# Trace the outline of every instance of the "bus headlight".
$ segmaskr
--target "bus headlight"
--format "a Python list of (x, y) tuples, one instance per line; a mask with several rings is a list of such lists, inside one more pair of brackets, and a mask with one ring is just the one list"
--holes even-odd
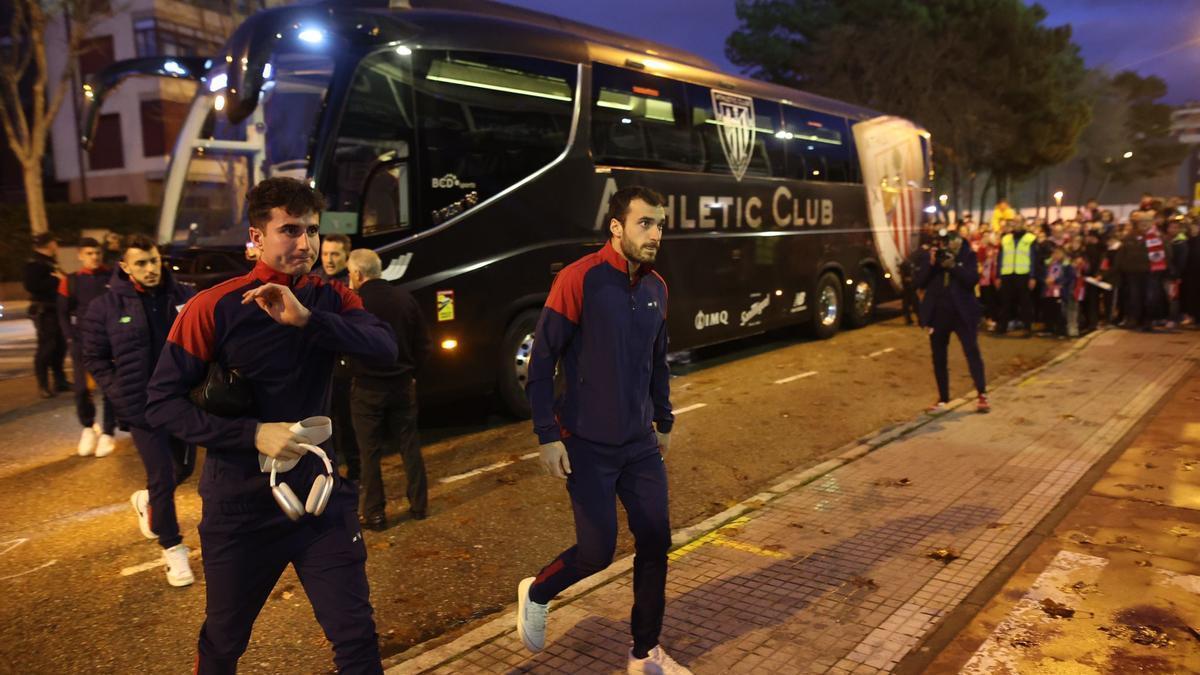
[(441, 345), (442, 349), (449, 351), (456, 349), (458, 345), (458, 340), (451, 338), (442, 340)]

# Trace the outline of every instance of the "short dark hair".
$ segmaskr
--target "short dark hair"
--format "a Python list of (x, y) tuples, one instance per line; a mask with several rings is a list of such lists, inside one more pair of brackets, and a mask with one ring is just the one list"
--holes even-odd
[(347, 235), (339, 233), (324, 235), (324, 242), (339, 243), (348, 253), (351, 249), (351, 240)]
[(78, 248), (88, 248), (90, 247), (97, 248), (101, 247), (99, 241), (94, 238), (90, 237), (82, 237), (78, 243)]
[(157, 249), (157, 243), (151, 238), (143, 234), (131, 234), (124, 239), (122, 249), (122, 259), (130, 249), (149, 251)]
[(651, 207), (666, 206), (666, 200), (659, 192), (647, 187), (634, 185), (622, 188), (618, 190), (610, 197), (605, 221), (607, 225), (614, 218), (623, 223), (628, 213), (631, 202), (636, 199), (640, 199)]
[(310, 213), (320, 214), (326, 207), (324, 198), (318, 190), (297, 179), (284, 177), (273, 177), (261, 181), (251, 189), (247, 196), (247, 209), (250, 226), (265, 232), (266, 223), (270, 220), (272, 208), (283, 207), (289, 215), (300, 217)]
[(47, 232), (43, 232), (33, 236), (32, 241), (34, 247), (39, 248), (45, 247), (53, 243), (57, 242), (57, 238), (53, 235)]

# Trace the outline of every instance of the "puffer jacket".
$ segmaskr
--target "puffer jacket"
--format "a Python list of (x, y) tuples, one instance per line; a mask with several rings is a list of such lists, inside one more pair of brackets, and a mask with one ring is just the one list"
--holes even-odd
[[(91, 302), (81, 324), (81, 336), (84, 364), (113, 404), (118, 420), (123, 424), (143, 428), (147, 427), (144, 417), (147, 398), (147, 387), (159, 356), (153, 352), (151, 331), (139, 290), (125, 273), (118, 269), (113, 274), (108, 292)], [(168, 297), (168, 322), (173, 322), (180, 309), (195, 293), (191, 288), (177, 284), (168, 270), (164, 269), (161, 284)]]

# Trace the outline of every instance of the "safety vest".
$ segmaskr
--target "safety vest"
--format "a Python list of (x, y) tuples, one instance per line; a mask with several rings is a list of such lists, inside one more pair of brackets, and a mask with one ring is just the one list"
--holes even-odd
[(1022, 275), (1029, 274), (1031, 269), (1031, 252), (1035, 237), (1025, 232), (1020, 241), (1014, 242), (1014, 236), (1010, 233), (1004, 235), (1001, 242), (1002, 252), (1002, 262), (1001, 275), (1008, 275), (1017, 274)]

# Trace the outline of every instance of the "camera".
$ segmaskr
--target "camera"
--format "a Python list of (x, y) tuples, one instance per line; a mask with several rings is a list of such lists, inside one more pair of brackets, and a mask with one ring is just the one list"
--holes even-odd
[(953, 236), (947, 229), (943, 228), (938, 231), (932, 245), (933, 261), (934, 266), (942, 266), (946, 263), (954, 260), (956, 256), (956, 252), (951, 248), (950, 243)]

